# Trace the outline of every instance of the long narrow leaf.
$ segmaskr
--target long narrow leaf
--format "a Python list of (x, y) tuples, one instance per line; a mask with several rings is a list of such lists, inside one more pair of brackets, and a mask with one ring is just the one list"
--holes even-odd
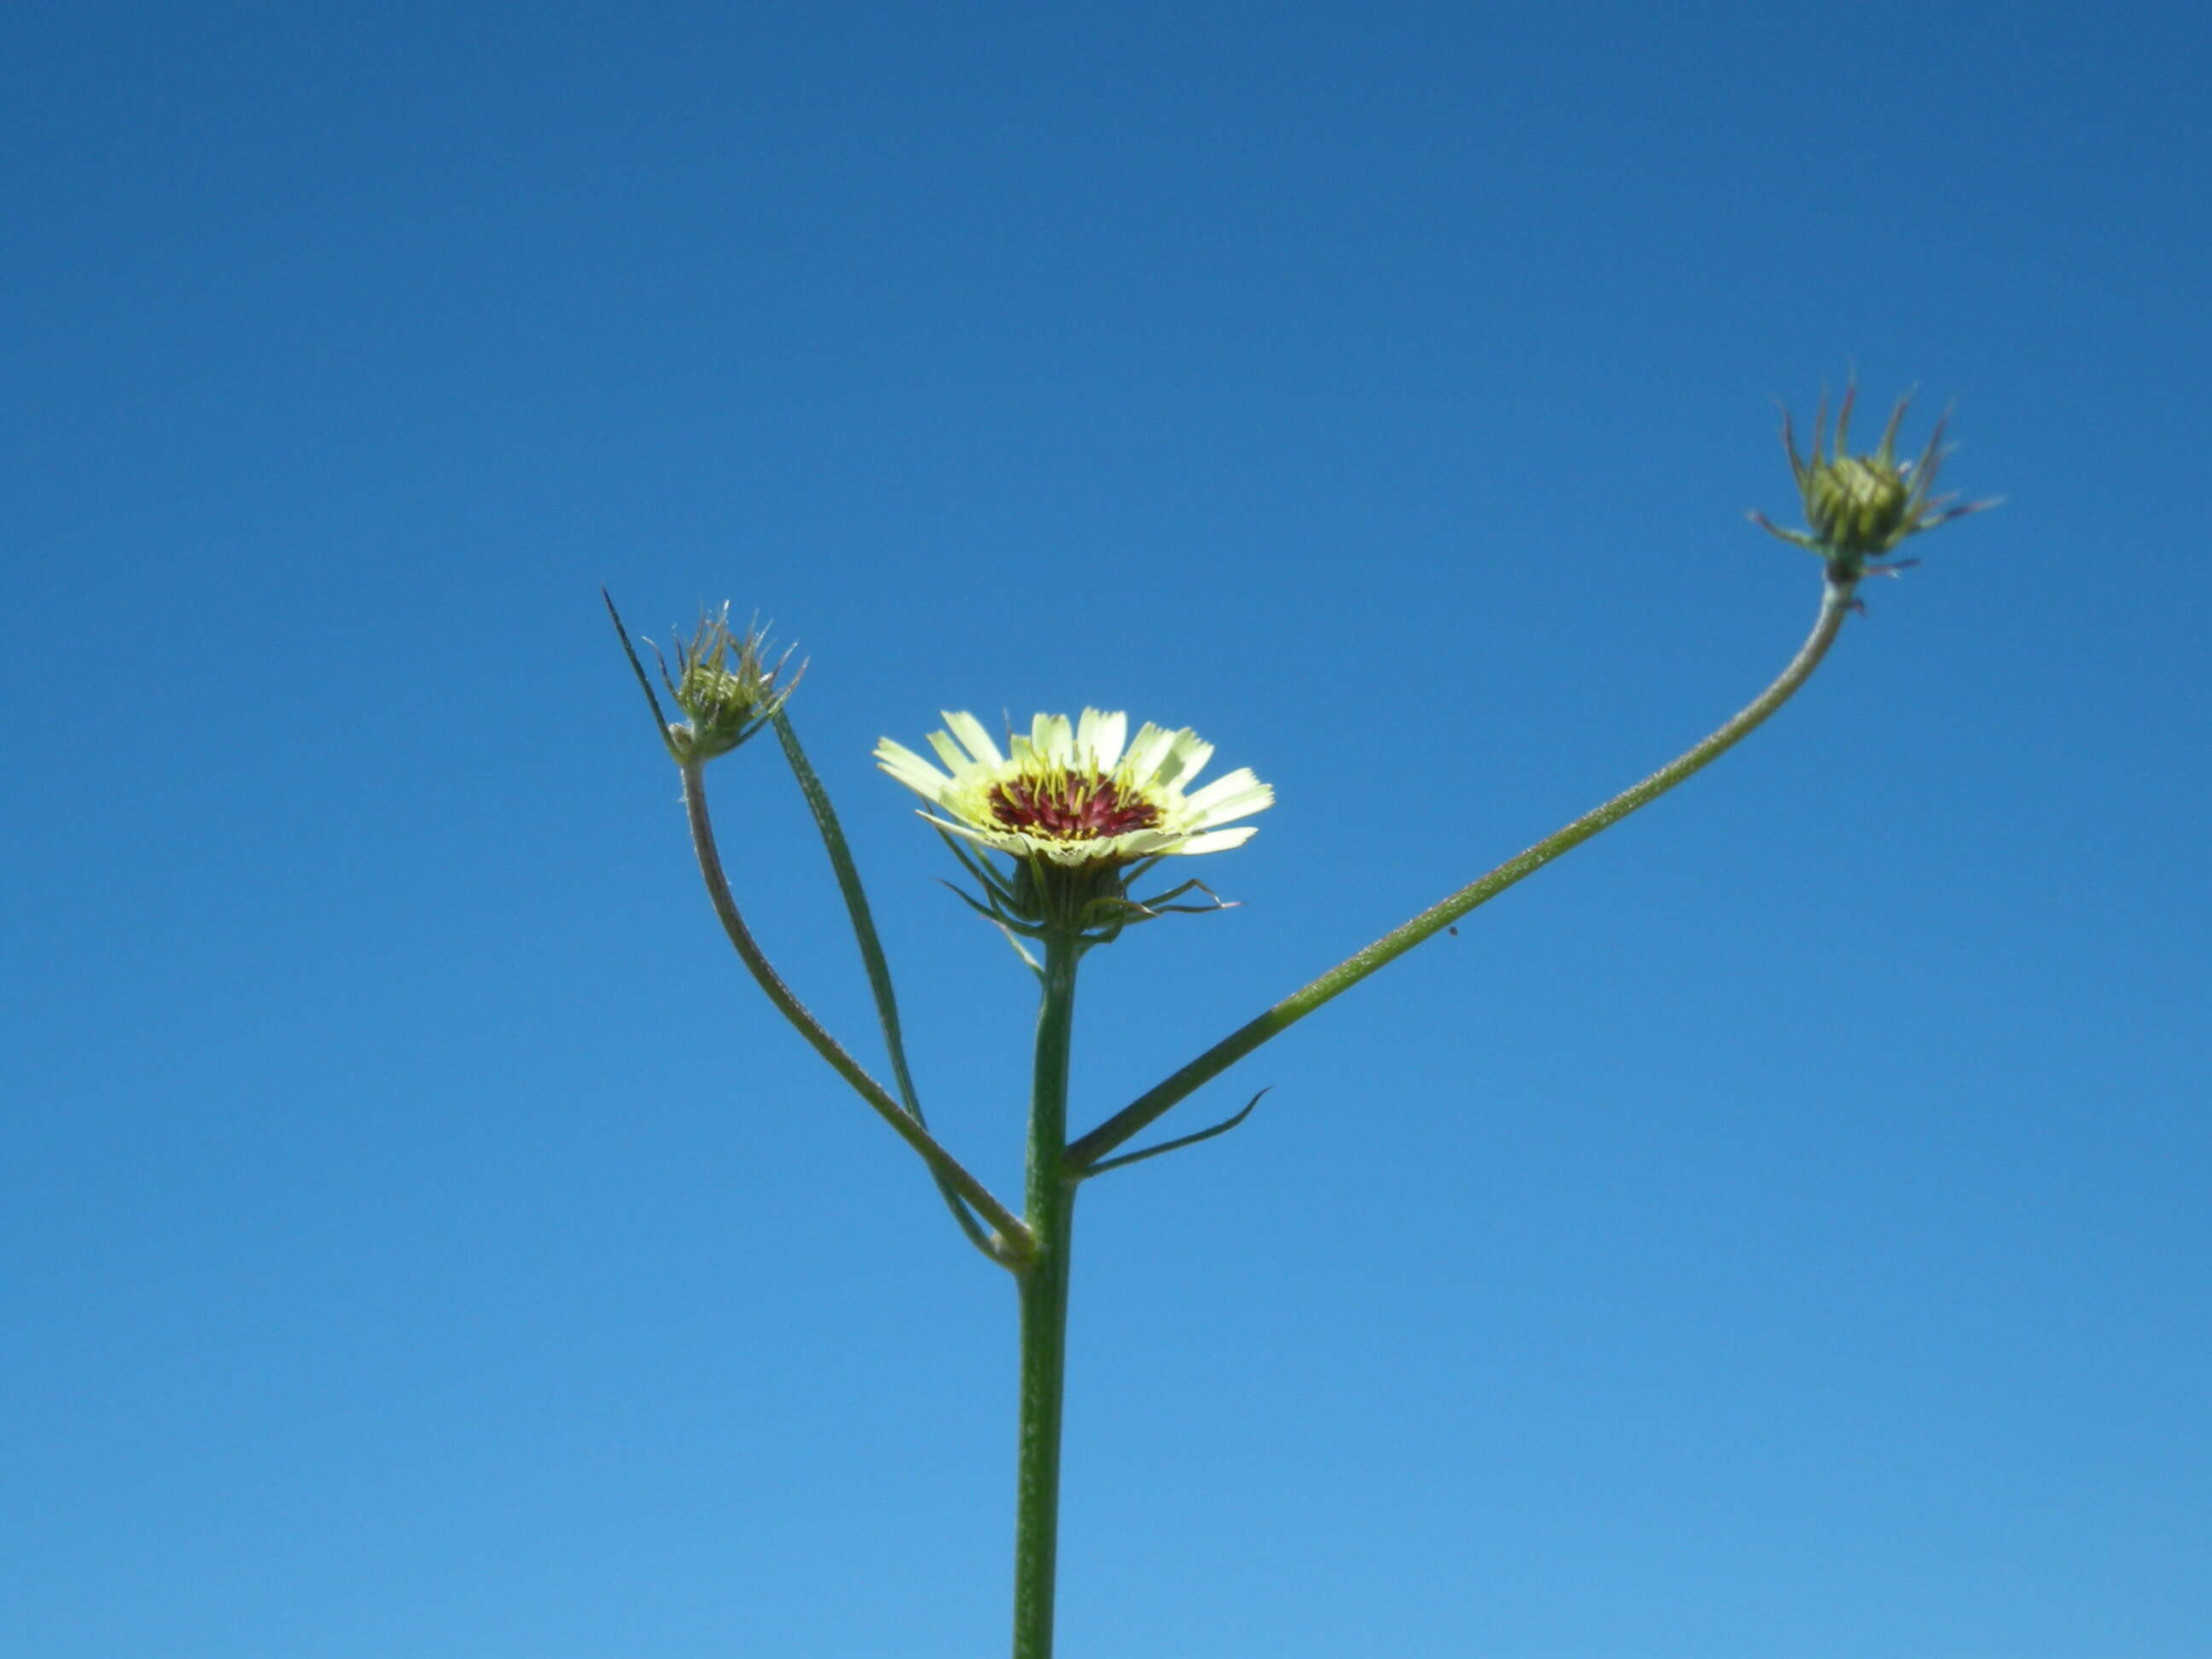
[[(908, 1062), (892, 981), (860, 878), (827, 792), (809, 763), (787, 715), (779, 708), (772, 720), (783, 753), (813, 817), (844, 899), (878, 1012), (900, 1100), (916, 1123), (927, 1123)], [(952, 1187), (940, 1175), (936, 1182), (955, 1219), (973, 1243), (991, 1254), (987, 1231)]]

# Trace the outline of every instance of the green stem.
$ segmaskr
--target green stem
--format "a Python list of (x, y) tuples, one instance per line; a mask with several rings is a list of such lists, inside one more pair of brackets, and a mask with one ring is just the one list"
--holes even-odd
[(965, 1200), (998, 1234), (994, 1258), (1014, 1268), (1029, 1251), (1028, 1231), (975, 1176), (969, 1172), (845, 1050), (789, 989), (755, 941), (734, 902), (719, 855), (707, 806), (700, 763), (690, 760), (680, 764), (684, 800), (699, 865), (714, 907), (731, 942), (770, 1001), (830, 1066), (924, 1159), (933, 1173)]
[(1154, 1121), (1206, 1082), (1291, 1025), (1515, 884), (1681, 782), (1741, 741), (1784, 703), (1811, 675), (1830, 647), (1851, 606), (1856, 579), (1830, 577), (1814, 629), (1790, 663), (1766, 690), (1711, 735), (1657, 771), (1403, 924), (1258, 1016), (1073, 1144), (1067, 1154), (1078, 1171), (1086, 1170)]
[[(908, 1064), (893, 983), (858, 870), (827, 792), (809, 762), (788, 717), (779, 708), (772, 721), (785, 757), (814, 818), (843, 897), (876, 1006), (900, 1101), (916, 1123), (927, 1122)], [(1005, 1258), (944, 1175), (935, 1174), (938, 1187), (962, 1232), (986, 1255), (1005, 1266)]]
[(1019, 1273), (1020, 1367), (1013, 1659), (1049, 1659), (1052, 1651), (1066, 1318), (1076, 1177), (1066, 1160), (1066, 1099), (1077, 964), (1083, 945), (1071, 932), (1057, 931), (1047, 936), (1034, 1066), (1026, 1194), (1030, 1250)]

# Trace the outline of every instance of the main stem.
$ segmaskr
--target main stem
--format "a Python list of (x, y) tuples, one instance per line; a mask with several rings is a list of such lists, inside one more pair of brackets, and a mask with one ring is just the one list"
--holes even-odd
[(1066, 1158), (1066, 1102), (1077, 965), (1082, 946), (1073, 935), (1057, 933), (1047, 936), (1033, 1075), (1026, 1197), (1030, 1253), (1019, 1272), (1020, 1361), (1013, 1659), (1049, 1659), (1052, 1651), (1066, 1340), (1073, 1215), (1076, 1185)]

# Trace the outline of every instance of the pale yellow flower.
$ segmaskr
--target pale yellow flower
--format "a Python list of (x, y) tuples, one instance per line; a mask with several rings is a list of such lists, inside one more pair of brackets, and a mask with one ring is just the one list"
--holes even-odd
[(1064, 715), (1036, 714), (1027, 735), (1012, 735), (1005, 753), (969, 713), (944, 713), (947, 730), (931, 733), (929, 744), (945, 769), (888, 738), (874, 750), (879, 766), (937, 809), (921, 815), (951, 835), (1015, 857), (1070, 866), (1131, 864), (1167, 855), (1211, 853), (1241, 845), (1257, 826), (1219, 827), (1273, 805), (1274, 793), (1248, 769), (1237, 769), (1195, 790), (1189, 786), (1214, 751), (1189, 728), (1174, 732), (1147, 723), (1130, 739), (1125, 714), (1086, 708), (1075, 723)]

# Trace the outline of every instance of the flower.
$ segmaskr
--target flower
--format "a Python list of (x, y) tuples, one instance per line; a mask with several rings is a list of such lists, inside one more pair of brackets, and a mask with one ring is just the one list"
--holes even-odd
[(945, 712), (946, 730), (930, 734), (929, 744), (949, 773), (889, 738), (880, 740), (874, 752), (881, 769), (939, 809), (921, 815), (952, 836), (1031, 864), (1076, 867), (1132, 866), (1164, 856), (1223, 851), (1249, 840), (1257, 826), (1218, 827), (1273, 805), (1274, 793), (1247, 768), (1232, 771), (1192, 793), (1188, 787), (1214, 752), (1192, 729), (1170, 732), (1148, 722), (1129, 740), (1126, 714), (1086, 708), (1073, 725), (1066, 715), (1036, 714), (1027, 735), (1012, 735), (1005, 755), (972, 714)]
[(1910, 537), (1997, 503), (1992, 500), (1955, 505), (1954, 496), (1932, 497), (1946, 421), (1939, 419), (1920, 458), (1899, 462), (1894, 455), (1896, 436), (1911, 397), (1899, 399), (1874, 453), (1850, 455), (1846, 449), (1848, 426), (1856, 395), (1856, 386), (1848, 388), (1838, 411), (1833, 443), (1827, 455), (1821, 454), (1827, 407), (1824, 396), (1816, 419), (1809, 459), (1798, 456), (1790, 416), (1784, 411), (1782, 437), (1802, 501), (1808, 532), (1783, 530), (1756, 512), (1748, 516), (1767, 532), (1826, 559), (1833, 580), (1853, 580), (1867, 570), (1869, 560), (1889, 554)]

